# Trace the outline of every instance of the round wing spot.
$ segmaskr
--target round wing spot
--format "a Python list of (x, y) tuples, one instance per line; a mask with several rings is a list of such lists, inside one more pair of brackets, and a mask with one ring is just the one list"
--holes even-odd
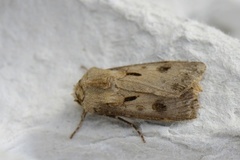
[(162, 73), (164, 73), (168, 71), (171, 67), (171, 64), (165, 64), (162, 66), (158, 67), (158, 71)]
[(143, 111), (145, 108), (143, 106), (139, 105), (136, 106), (136, 107), (138, 111)]
[(159, 100), (157, 100), (154, 104), (153, 102), (152, 109), (158, 112), (162, 112), (167, 111), (167, 106), (163, 104), (163, 102)]

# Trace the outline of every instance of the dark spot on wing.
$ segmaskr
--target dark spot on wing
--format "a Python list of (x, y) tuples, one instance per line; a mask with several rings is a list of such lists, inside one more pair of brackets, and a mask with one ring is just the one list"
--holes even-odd
[(160, 100), (157, 100), (156, 102), (152, 104), (152, 109), (158, 112), (163, 112), (167, 110), (167, 106), (163, 104), (164, 103)]
[(172, 89), (180, 92), (184, 90), (185, 88), (186, 87), (177, 83), (174, 83), (171, 87)]
[(181, 82), (184, 83), (186, 83), (190, 81), (191, 79), (191, 78), (188, 73), (184, 73), (182, 76)]
[(124, 102), (136, 100), (134, 99), (137, 99), (137, 96), (129, 96), (131, 97), (126, 97), (124, 98)]
[(136, 107), (138, 111), (143, 111), (145, 108), (141, 105), (137, 105)]
[(141, 74), (139, 73), (133, 72), (130, 72), (126, 73), (126, 75), (135, 76), (141, 76)]
[(158, 71), (162, 73), (164, 73), (168, 71), (171, 67), (171, 64), (167, 64), (167, 63), (163, 65), (159, 67), (158, 66)]

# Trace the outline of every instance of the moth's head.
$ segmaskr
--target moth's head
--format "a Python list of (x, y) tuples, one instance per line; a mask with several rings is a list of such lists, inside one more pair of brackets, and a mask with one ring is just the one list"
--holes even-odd
[(84, 99), (84, 94), (83, 90), (81, 86), (83, 85), (81, 85), (81, 81), (80, 79), (76, 85), (75, 84), (73, 96), (74, 96), (74, 102), (75, 100), (78, 104), (82, 105), (82, 103)]

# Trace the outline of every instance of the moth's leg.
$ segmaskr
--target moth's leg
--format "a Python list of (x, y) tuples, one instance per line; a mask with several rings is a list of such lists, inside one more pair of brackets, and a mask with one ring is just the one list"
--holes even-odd
[(146, 142), (142, 133), (135, 124), (132, 123), (120, 117), (116, 116), (108, 116), (114, 118), (115, 118), (129, 125), (135, 129), (141, 138), (144, 143), (146, 143)]
[(87, 112), (83, 109), (82, 116), (81, 114), (81, 119), (77, 127), (71, 135), (70, 138), (71, 140), (75, 134), (80, 128), (81, 127), (84, 120), (86, 116)]

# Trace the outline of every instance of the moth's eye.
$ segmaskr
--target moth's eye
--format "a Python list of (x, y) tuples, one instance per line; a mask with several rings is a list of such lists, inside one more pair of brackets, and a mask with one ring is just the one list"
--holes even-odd
[(125, 97), (124, 100), (124, 102), (131, 101), (135, 100), (135, 98), (136, 100), (138, 96), (128, 96), (130, 97)]
[(77, 85), (75, 88), (75, 94), (74, 92), (75, 101), (81, 105), (82, 102), (84, 98), (84, 94), (83, 90), (81, 86)]
[(141, 74), (139, 73), (133, 72), (130, 72), (126, 73), (126, 75), (137, 76), (141, 76)]

